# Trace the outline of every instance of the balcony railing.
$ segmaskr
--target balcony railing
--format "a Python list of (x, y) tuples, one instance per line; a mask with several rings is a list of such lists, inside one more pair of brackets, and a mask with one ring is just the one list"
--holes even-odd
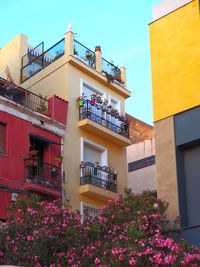
[(103, 167), (99, 166), (95, 166), (95, 164), (88, 162), (81, 164), (82, 172), (82, 176), (80, 179), (80, 185), (84, 185), (88, 184), (96, 186), (113, 192), (117, 192), (117, 175), (115, 171), (111, 168), (104, 166)]
[(16, 85), (12, 83), (8, 83), (5, 79), (1, 78), (0, 79), (0, 96), (2, 96), (15, 102), (21, 105), (34, 111), (35, 111), (48, 115), (48, 101), (47, 99), (43, 97), (30, 92), (30, 91), (27, 90), (17, 86)]
[(120, 83), (121, 87), (123, 84), (123, 83), (121, 79), (121, 72), (119, 68), (112, 63), (103, 58), (102, 59), (102, 73), (107, 77), (109, 84), (112, 81)]
[(34, 183), (47, 187), (58, 190), (61, 190), (62, 179), (61, 170), (59, 167), (52, 165), (48, 163), (42, 162), (38, 160), (30, 158), (28, 158), (24, 160), (25, 166), (25, 181)]
[(124, 117), (119, 115), (119, 113), (114, 113), (112, 112), (112, 108), (110, 106), (106, 106), (103, 104), (95, 103), (94, 104), (92, 100), (82, 100), (82, 106), (78, 107), (80, 108), (80, 120), (86, 119), (86, 118), (91, 120), (111, 130), (112, 131), (117, 133), (125, 137), (129, 138), (129, 127), (128, 123)]
[(40, 44), (36, 47), (32, 49), (29, 49), (27, 54), (22, 57), (21, 78), (21, 82), (23, 82), (54, 62), (64, 54), (64, 47), (65, 43), (63, 37), (63, 39), (44, 52), (44, 44), (42, 43)]
[(95, 53), (93, 51), (86, 47), (82, 44), (75, 40), (74, 41), (74, 56), (92, 68), (96, 69), (95, 68)]

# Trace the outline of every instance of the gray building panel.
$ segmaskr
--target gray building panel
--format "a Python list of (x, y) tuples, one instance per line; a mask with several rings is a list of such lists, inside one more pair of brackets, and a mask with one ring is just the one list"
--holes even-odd
[(178, 114), (174, 116), (175, 134), (176, 147), (177, 146), (183, 145), (185, 144), (199, 140), (200, 140), (200, 107), (195, 107), (197, 108), (194, 108)]

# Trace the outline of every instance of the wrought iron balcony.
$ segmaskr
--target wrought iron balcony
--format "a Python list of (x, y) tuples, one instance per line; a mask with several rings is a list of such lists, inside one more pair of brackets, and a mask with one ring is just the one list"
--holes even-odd
[(64, 55), (64, 45), (65, 43), (64, 38), (58, 42), (50, 48), (48, 50), (44, 51), (44, 42), (41, 43), (37, 46), (32, 49), (28, 49), (28, 53), (26, 54), (22, 57), (21, 76), (21, 82), (23, 82), (31, 77), (54, 62), (63, 55)]
[(48, 100), (45, 98), (36, 94), (32, 93), (29, 91), (12, 83), (10, 83), (4, 79), (0, 77), (0, 96), (2, 96), (15, 102), (21, 105), (34, 111), (36, 111), (42, 113), (46, 115), (50, 115), (48, 113)]
[(104, 166), (103, 167), (99, 166), (95, 166), (95, 164), (88, 162), (81, 164), (82, 172), (82, 176), (80, 179), (80, 185), (84, 185), (88, 184), (96, 186), (113, 192), (117, 192), (117, 173), (111, 168)]
[[(86, 64), (90, 67), (94, 69), (96, 69), (96, 61), (95, 52), (94, 52), (76, 40), (74, 40), (74, 57), (75, 57)], [(106, 59), (102, 58), (101, 65), (101, 73), (107, 77), (108, 83), (115, 82), (119, 84), (119, 85), (123, 87), (124, 85), (124, 83), (121, 78), (121, 70), (111, 62), (107, 61)]]
[(61, 189), (62, 180), (61, 169), (58, 167), (38, 160), (34, 158), (28, 158), (24, 160), (25, 166), (25, 181), (37, 184), (43, 186), (60, 191)]
[(128, 123), (124, 117), (119, 115), (119, 113), (114, 110), (109, 106), (107, 106), (102, 103), (97, 103), (87, 99), (88, 100), (82, 100), (82, 104), (80, 105), (79, 103), (80, 113), (80, 120), (86, 119), (86, 118), (91, 120), (111, 130), (112, 131), (117, 133), (127, 138), (129, 138), (129, 127)]

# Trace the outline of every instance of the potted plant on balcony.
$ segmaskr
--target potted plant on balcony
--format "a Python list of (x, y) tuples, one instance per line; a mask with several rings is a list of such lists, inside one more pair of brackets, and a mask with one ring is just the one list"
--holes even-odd
[(83, 107), (84, 99), (83, 100), (83, 95), (77, 98), (77, 102), (79, 107)]
[(86, 60), (90, 61), (92, 59), (92, 55), (90, 51), (88, 50), (86, 50), (85, 56)]
[(104, 98), (101, 108), (103, 112), (106, 112), (107, 104), (108, 101), (105, 99)]
[(33, 159), (28, 158), (24, 158), (24, 162), (25, 166), (28, 166), (33, 165), (34, 161)]
[(111, 116), (116, 116), (116, 113), (118, 113), (118, 110), (116, 109), (112, 109), (111, 112)]
[(109, 84), (114, 81), (114, 79), (113, 75), (112, 75), (105, 71), (102, 71), (102, 72), (105, 76), (107, 79), (108, 84)]
[(97, 99), (97, 95), (96, 94), (92, 94), (91, 97), (90, 103), (91, 105), (95, 105)]
[(110, 105), (108, 106), (107, 107), (107, 114), (111, 114), (112, 106)]
[(34, 147), (30, 147), (29, 152), (29, 157), (33, 158), (31, 157), (37, 157), (38, 156), (38, 152)]
[(92, 176), (91, 171), (87, 171), (86, 173), (85, 171), (85, 177), (86, 185), (87, 183), (90, 184), (91, 182), (91, 180)]
[(118, 120), (119, 116), (119, 112), (116, 112), (115, 114), (115, 118), (117, 118)]

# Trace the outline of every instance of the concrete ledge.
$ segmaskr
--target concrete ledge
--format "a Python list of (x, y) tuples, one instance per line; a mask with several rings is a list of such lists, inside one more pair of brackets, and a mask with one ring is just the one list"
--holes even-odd
[(112, 142), (119, 146), (127, 146), (131, 144), (131, 140), (101, 125), (89, 119), (84, 119), (78, 122), (78, 127), (82, 129), (86, 130), (92, 133), (100, 136), (104, 138), (110, 142)]
[(87, 195), (85, 196), (91, 197), (97, 199), (104, 200), (115, 199), (118, 195), (117, 193), (107, 190), (103, 188), (98, 187), (88, 184), (84, 185), (81, 185), (80, 188), (80, 194)]

